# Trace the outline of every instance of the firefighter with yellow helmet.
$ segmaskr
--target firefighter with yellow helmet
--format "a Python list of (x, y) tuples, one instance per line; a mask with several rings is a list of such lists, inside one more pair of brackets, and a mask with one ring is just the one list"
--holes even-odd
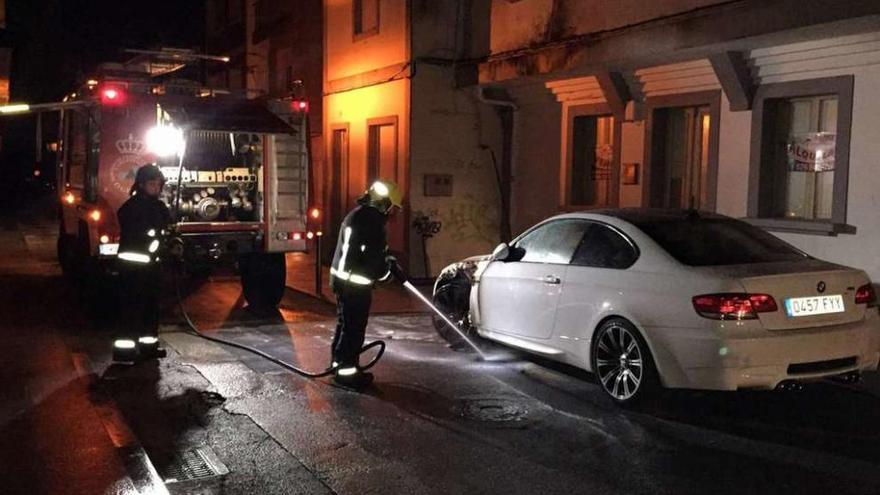
[(386, 180), (376, 180), (357, 202), (357, 206), (347, 214), (342, 223), (331, 268), (331, 287), (337, 299), (337, 311), (338, 321), (332, 345), (332, 359), (336, 371), (334, 379), (339, 384), (358, 389), (368, 386), (372, 381), (372, 374), (360, 371), (358, 357), (363, 346), (374, 284), (378, 281), (386, 281), (400, 273), (396, 259), (388, 253), (386, 225), (388, 219), (398, 209), (402, 208), (402, 198), (399, 188), (394, 182)]

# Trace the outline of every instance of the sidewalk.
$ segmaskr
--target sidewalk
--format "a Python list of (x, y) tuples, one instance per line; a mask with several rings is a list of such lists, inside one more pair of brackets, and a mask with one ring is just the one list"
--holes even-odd
[[(374, 292), (371, 313), (376, 314), (391, 314), (408, 313), (425, 314), (431, 312), (417, 298), (400, 285), (396, 284), (379, 284)], [(318, 296), (315, 285), (315, 259), (312, 253), (289, 253), (287, 257), (287, 286), (293, 290), (313, 296)], [(322, 283), (319, 297), (335, 304), (335, 298), (329, 287), (329, 267), (322, 266)], [(428, 285), (417, 286), (417, 288), (430, 299), (432, 286)]]

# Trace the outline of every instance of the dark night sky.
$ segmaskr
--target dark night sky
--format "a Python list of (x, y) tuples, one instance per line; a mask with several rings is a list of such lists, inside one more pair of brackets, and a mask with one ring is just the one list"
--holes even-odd
[[(7, 0), (7, 30), (0, 35), (0, 43), (13, 48), (10, 89), (12, 102), (39, 103), (57, 101), (76, 88), (76, 83), (86, 78), (99, 63), (107, 61), (123, 61), (131, 56), (120, 52), (125, 48), (157, 49), (163, 46), (204, 50), (204, 0), (163, 0), (143, 1), (119, 0)], [(1, 121), (2, 149), (0, 153), (0, 214), (22, 206), (34, 192), (33, 175), (35, 151), (35, 117), (19, 116)], [(50, 113), (44, 120), (44, 136), (47, 141), (53, 140), (52, 129), (57, 127)], [(44, 157), (45, 162), (38, 167), (43, 170), (43, 178), (50, 181), (55, 172), (50, 157)]]
[(86, 74), (100, 62), (114, 60), (123, 60), (127, 57), (119, 51), (124, 48), (154, 48), (168, 46), (203, 49), (203, 12), (204, 0), (163, 0), (143, 1), (119, 0), (8, 0), (7, 5), (7, 37), (15, 48), (11, 89), (14, 99), (33, 102), (53, 100), (71, 90), (78, 77)]

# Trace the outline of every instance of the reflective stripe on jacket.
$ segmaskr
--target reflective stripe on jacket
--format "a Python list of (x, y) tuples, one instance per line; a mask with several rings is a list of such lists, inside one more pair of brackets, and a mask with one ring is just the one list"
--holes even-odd
[(361, 204), (352, 210), (342, 222), (330, 274), (339, 279), (356, 285), (369, 286), (376, 280), (387, 276), (387, 268), (385, 260), (387, 248), (387, 239), (385, 227), (387, 217), (377, 209), (369, 205)]

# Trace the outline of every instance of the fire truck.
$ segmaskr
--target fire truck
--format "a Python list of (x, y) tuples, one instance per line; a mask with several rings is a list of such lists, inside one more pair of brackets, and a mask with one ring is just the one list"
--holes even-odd
[(191, 81), (167, 76), (199, 56), (183, 51), (163, 50), (159, 52), (143, 52), (126, 64), (103, 64), (96, 75), (59, 103), (43, 105), (12, 105), (0, 108), (1, 113), (28, 111), (59, 111), (60, 115), (57, 177), (60, 196), (58, 258), (64, 273), (74, 278), (98, 280), (114, 275), (119, 233), (116, 211), (129, 197), (137, 168), (155, 162), (167, 180), (161, 198), (169, 208), (184, 242), (184, 266), (195, 271), (230, 262), (238, 267), (245, 299), (254, 308), (275, 308), (281, 300), (286, 282), (285, 253), (306, 251), (310, 239), (321, 234), (318, 222), (319, 210), (310, 206), (310, 167), (307, 102), (292, 97), (272, 100), (246, 98), (245, 94), (207, 88)]

